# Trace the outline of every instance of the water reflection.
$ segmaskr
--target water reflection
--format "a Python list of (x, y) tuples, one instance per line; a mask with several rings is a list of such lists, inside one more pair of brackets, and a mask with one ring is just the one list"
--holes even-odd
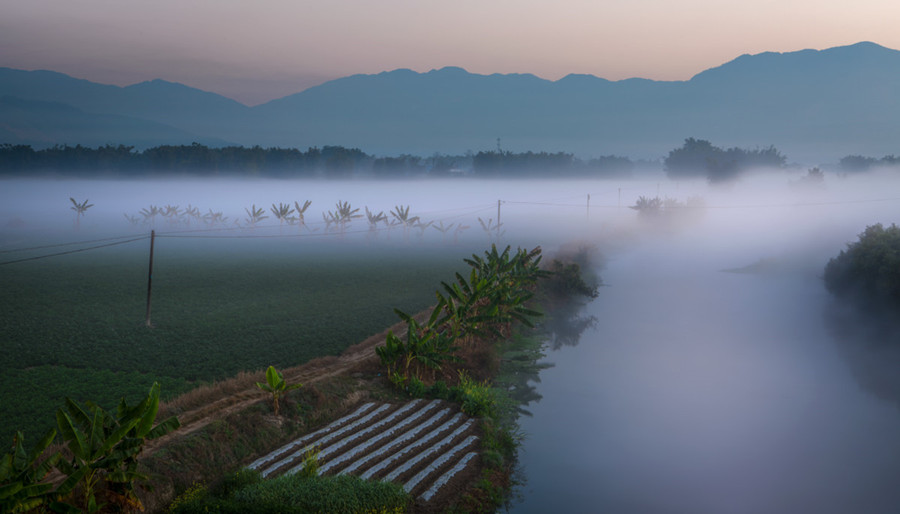
[(840, 354), (860, 387), (874, 395), (900, 407), (900, 326), (900, 321), (890, 312), (883, 312), (844, 302), (835, 301), (827, 308), (825, 318), (826, 325), (831, 333)]

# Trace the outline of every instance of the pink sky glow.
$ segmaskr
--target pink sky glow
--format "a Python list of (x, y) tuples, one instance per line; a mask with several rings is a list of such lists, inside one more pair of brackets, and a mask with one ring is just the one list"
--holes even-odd
[(357, 73), (373, 73), (405, 67), (422, 72), (446, 66), (460, 66), (474, 73), (531, 73), (553, 81), (571, 73), (586, 73), (613, 80), (636, 77), (664, 80), (683, 80), (746, 53), (829, 48), (868, 40), (895, 49), (900, 48), (900, 4), (894, 0), (859, 0), (853, 3), (830, 0), (760, 0), (753, 2), (710, 0), (477, 0), (432, 1), (428, 0), (317, 0), (298, 2), (291, 0), (157, 0), (150, 2), (111, 0), (0, 0), (0, 66), (24, 69), (49, 69), (98, 82), (122, 85), (160, 78), (219, 93), (251, 105), (297, 92), (330, 79)]

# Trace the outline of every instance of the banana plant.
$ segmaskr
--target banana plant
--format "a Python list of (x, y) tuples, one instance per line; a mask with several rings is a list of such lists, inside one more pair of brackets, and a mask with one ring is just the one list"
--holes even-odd
[(85, 215), (87, 209), (93, 206), (93, 204), (88, 204), (89, 199), (83, 200), (85, 201), (80, 203), (70, 196), (70, 200), (73, 205), (70, 209), (76, 212), (75, 225), (76, 229), (80, 228), (80, 218)]
[(255, 204), (253, 204), (250, 209), (245, 208), (245, 212), (247, 213), (248, 217), (245, 221), (251, 227), (255, 225), (263, 220), (269, 218), (263, 213), (265, 213), (264, 209), (255, 207)]
[(226, 225), (228, 221), (228, 217), (224, 216), (222, 212), (215, 212), (210, 208), (208, 213), (202, 216), (203, 221), (210, 227), (214, 226), (218, 224)]
[(443, 221), (439, 221), (435, 226), (433, 223), (432, 228), (438, 231), (442, 234), (442, 240), (446, 242), (447, 235), (454, 227), (457, 224), (453, 223), (448, 224), (450, 225), (445, 225)]
[(181, 216), (185, 224), (189, 226), (191, 225), (192, 220), (197, 221), (201, 220), (201, 215), (199, 209), (190, 204), (182, 211)]
[(57, 511), (82, 512), (97, 512), (107, 504), (98, 503), (98, 493), (103, 493), (103, 498), (110, 501), (120, 509), (143, 509), (135, 490), (135, 483), (149, 478), (139, 471), (137, 458), (142, 451), (146, 440), (155, 439), (176, 429), (181, 425), (175, 416), (154, 425), (159, 405), (160, 385), (154, 382), (147, 396), (134, 406), (129, 406), (125, 399), (121, 400), (115, 416), (90, 401), (83, 407), (67, 397), (65, 407), (58, 410), (56, 415), (59, 432), (68, 447), (72, 459), (58, 461), (57, 466), (67, 477), (58, 489), (61, 496), (69, 496), (51, 507)]
[(336, 208), (333, 213), (333, 217), (340, 230), (342, 235), (351, 221), (362, 217), (362, 215), (358, 214), (359, 208), (353, 209), (349, 202), (338, 201), (336, 204)]
[(499, 240), (505, 233), (505, 230), (500, 230), (503, 224), (499, 222), (495, 224), (492, 218), (490, 218), (486, 221), (479, 217), (478, 216), (478, 220), (484, 232), (485, 232), (489, 239), (494, 239), (495, 237)]
[(403, 206), (397, 205), (390, 213), (395, 219), (399, 225), (403, 226), (404, 236), (404, 240), (407, 241), (409, 229), (419, 221), (419, 217), (415, 216), (411, 217), (409, 214), (410, 206)]
[(257, 387), (264, 391), (271, 393), (272, 396), (274, 415), (279, 416), (279, 399), (283, 397), (289, 391), (302, 387), (300, 383), (288, 385), (281, 374), (271, 365), (267, 368), (266, 377), (266, 383), (256, 382)]
[(435, 323), (441, 311), (437, 308), (432, 311), (431, 316), (424, 326), (411, 316), (398, 309), (394, 309), (395, 313), (407, 324), (406, 339), (405, 341), (390, 331), (385, 340), (385, 345), (376, 347), (376, 353), (387, 368), (388, 376), (394, 376), (400, 374), (404, 383), (411, 375), (421, 379), (422, 368), (431, 369), (433, 373), (441, 369), (443, 362), (458, 360), (453, 354), (456, 348), (452, 346), (453, 340), (450, 336), (436, 329)]
[(29, 451), (25, 450), (23, 432), (16, 431), (11, 451), (3, 455), (0, 461), (0, 512), (18, 513), (32, 511), (50, 503), (57, 494), (53, 489), (53, 484), (42, 482), (60, 459), (59, 451), (45, 457), (43, 454), (53, 441), (56, 435), (56, 430), (52, 429)]
[(275, 218), (279, 220), (279, 224), (283, 224), (290, 216), (294, 209), (288, 204), (283, 203), (279, 203), (277, 206), (273, 203), (270, 210), (274, 214)]
[(297, 215), (294, 219), (296, 220), (301, 230), (306, 227), (305, 220), (305, 213), (311, 204), (312, 203), (310, 200), (306, 200), (301, 208), (300, 202), (295, 202), (294, 204)]
[(140, 211), (140, 213), (144, 218), (144, 223), (155, 227), (155, 221), (156, 217), (162, 213), (161, 209), (156, 206), (151, 204), (148, 208), (145, 208)]
[(365, 210), (367, 220), (369, 224), (369, 230), (374, 232), (377, 228), (378, 222), (387, 222), (387, 217), (382, 210), (376, 214), (368, 209), (366, 205)]

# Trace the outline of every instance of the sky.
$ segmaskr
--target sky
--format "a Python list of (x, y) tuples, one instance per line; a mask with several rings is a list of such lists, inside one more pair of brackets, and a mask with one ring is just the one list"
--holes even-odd
[(407, 68), (422, 72), (455, 65), (474, 73), (530, 73), (553, 81), (574, 72), (615, 80), (637, 77), (659, 80), (682, 80), (746, 54), (828, 48), (867, 41), (900, 50), (900, 3), (895, 0), (765, 0), (261, 0), (0, 0), (0, 66), (21, 69), (47, 69), (98, 82), (123, 86), (159, 78), (222, 94), (251, 106), (288, 95), (337, 77)]

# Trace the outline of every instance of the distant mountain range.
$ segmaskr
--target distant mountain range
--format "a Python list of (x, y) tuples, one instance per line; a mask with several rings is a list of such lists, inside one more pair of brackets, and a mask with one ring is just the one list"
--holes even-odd
[(40, 149), (55, 144), (126, 144), (144, 148), (161, 144), (254, 145), (304, 148), (328, 145), (354, 146), (375, 155), (454, 153), (495, 149), (499, 138), (504, 151), (567, 151), (586, 157), (614, 154), (637, 158), (660, 158), (689, 137), (708, 139), (718, 146), (752, 148), (774, 145), (792, 160), (809, 163), (828, 162), (850, 154), (878, 156), (900, 153), (900, 51), (865, 42), (831, 49), (745, 55), (683, 81), (622, 80), (610, 81), (590, 75), (570, 75), (553, 82), (529, 74), (481, 75), (450, 67), (419, 73), (407, 69), (341, 78), (252, 108), (219, 95), (158, 79), (125, 87), (98, 84), (51, 71), (24, 71), (0, 67), (0, 143), (25, 143)]

